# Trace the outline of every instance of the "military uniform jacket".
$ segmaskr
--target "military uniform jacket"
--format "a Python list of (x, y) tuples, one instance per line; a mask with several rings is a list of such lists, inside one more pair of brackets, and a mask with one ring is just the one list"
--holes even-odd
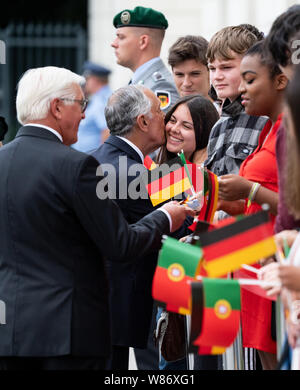
[(169, 108), (179, 99), (179, 95), (176, 88), (172, 75), (167, 68), (161, 59), (160, 59), (154, 63), (141, 74), (139, 75), (138, 79), (134, 79), (134, 84), (140, 84), (152, 90), (155, 94), (161, 101), (161, 109), (164, 111), (168, 111)]

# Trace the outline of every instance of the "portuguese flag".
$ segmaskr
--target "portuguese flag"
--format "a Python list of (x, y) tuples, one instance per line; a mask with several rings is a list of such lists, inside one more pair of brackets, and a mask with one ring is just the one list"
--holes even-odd
[(240, 286), (238, 280), (224, 279), (203, 278), (201, 282), (192, 282), (191, 286), (192, 306), (191, 317), (190, 352), (201, 354), (220, 354), (224, 353), (226, 348), (232, 344), (238, 332), (240, 324), (240, 311), (241, 307), (240, 298)]
[(194, 280), (197, 274), (200, 260), (202, 256), (202, 250), (198, 247), (178, 241), (174, 238), (168, 237), (164, 242), (159, 254), (158, 264), (154, 275), (152, 287), (152, 293), (153, 299), (157, 301), (160, 306), (166, 307), (166, 310), (182, 314), (190, 314), (190, 299), (191, 295), (190, 286), (190, 282)]
[(196, 191), (200, 191), (203, 187), (203, 175), (200, 167), (195, 164), (187, 163), (187, 171), (180, 157), (177, 157), (167, 162), (162, 164), (154, 169), (146, 171), (142, 177), (151, 201), (154, 206), (169, 200), (185, 192), (194, 187)]
[(234, 271), (240, 268), (241, 264), (251, 264), (256, 263), (259, 259), (268, 257), (274, 254), (277, 250), (273, 234), (273, 226), (271, 222), (267, 211), (262, 211), (248, 216), (236, 218), (236, 222), (224, 226), (202, 234), (199, 238), (199, 244), (202, 248), (204, 253), (204, 260), (202, 264), (209, 277), (218, 277), (223, 276), (230, 272)]

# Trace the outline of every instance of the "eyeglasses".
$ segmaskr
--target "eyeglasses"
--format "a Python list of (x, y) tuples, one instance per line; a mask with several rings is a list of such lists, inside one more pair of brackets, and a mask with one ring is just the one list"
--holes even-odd
[(81, 107), (81, 111), (82, 113), (86, 110), (88, 102), (88, 99), (80, 99), (82, 100), (76, 99), (65, 98), (61, 98), (59, 99), (63, 101), (68, 101), (77, 102), (79, 103)]

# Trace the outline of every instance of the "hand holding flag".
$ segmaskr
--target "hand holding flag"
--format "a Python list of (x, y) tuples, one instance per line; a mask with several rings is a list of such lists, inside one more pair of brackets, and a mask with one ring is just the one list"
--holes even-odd
[(184, 162), (179, 156), (173, 159), (153, 168), (153, 163), (148, 159), (143, 164), (149, 169), (142, 177), (151, 201), (154, 207), (175, 197), (182, 194), (181, 199), (185, 198), (190, 195), (189, 192), (193, 195), (200, 192), (203, 188), (203, 174), (199, 165)]
[(186, 205), (181, 205), (177, 202), (175, 201), (171, 201), (169, 202), (164, 204), (161, 208), (167, 211), (171, 218), (172, 222), (172, 227), (171, 232), (174, 232), (180, 228), (184, 222), (187, 216), (195, 216), (195, 211), (190, 208)]

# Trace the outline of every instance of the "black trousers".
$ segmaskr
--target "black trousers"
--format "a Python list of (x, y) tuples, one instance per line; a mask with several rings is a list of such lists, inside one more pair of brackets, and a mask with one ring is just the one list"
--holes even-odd
[(99, 357), (94, 358), (88, 357), (58, 356), (56, 357), (0, 357), (0, 370), (21, 370), (25, 371), (38, 370), (101, 370), (105, 369), (106, 359), (107, 358)]
[(125, 346), (117, 346), (113, 345), (112, 348), (112, 352), (110, 357), (107, 361), (106, 368), (108, 370), (128, 370), (129, 364), (129, 347)]

